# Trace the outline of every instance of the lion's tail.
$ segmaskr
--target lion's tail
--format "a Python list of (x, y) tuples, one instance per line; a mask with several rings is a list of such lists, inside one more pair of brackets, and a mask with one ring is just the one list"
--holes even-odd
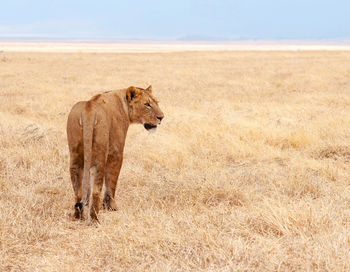
[(91, 191), (90, 176), (90, 172), (92, 156), (93, 133), (95, 121), (96, 119), (96, 114), (88, 114), (85, 112), (83, 112), (81, 117), (82, 123), (83, 136), (84, 158), (84, 165), (82, 185), (82, 204), (86, 206), (89, 202)]

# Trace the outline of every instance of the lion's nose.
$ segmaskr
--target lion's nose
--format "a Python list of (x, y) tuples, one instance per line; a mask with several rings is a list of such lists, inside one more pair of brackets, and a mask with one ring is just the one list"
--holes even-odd
[(165, 117), (163, 116), (161, 116), (156, 118), (160, 121), (163, 121), (161, 120)]

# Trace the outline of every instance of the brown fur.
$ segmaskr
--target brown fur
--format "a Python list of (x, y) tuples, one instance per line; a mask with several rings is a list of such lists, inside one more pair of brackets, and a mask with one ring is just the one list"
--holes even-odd
[[(131, 123), (136, 123), (147, 124), (156, 127), (164, 116), (158, 105), (157, 101), (152, 95), (152, 87), (150, 86), (146, 89), (131, 87), (125, 89), (103, 93), (94, 96), (88, 101), (82, 101), (75, 104), (72, 109), (68, 117), (67, 126), (67, 131), (68, 143), (70, 154), (70, 171), (72, 183), (76, 199), (75, 212), (75, 218), (82, 218), (82, 212), (84, 205), (89, 205), (89, 221), (98, 221), (98, 214), (100, 207), (100, 196), (104, 181), (106, 190), (103, 201), (103, 206), (111, 210), (116, 210), (115, 195), (115, 191), (120, 170), (122, 164), (125, 141), (128, 128)], [(92, 202), (90, 199), (92, 195)]]
[(98, 99), (101, 95), (102, 94), (98, 94), (94, 96), (89, 100), (94, 101), (98, 100)]

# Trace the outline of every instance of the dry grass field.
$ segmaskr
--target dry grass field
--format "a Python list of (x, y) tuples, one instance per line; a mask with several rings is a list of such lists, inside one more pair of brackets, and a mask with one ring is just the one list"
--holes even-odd
[[(209, 52), (119, 53), (11, 53), (4, 51), (0, 56), (0, 271), (272, 271), (350, 271), (350, 51)], [(119, 210), (115, 212), (101, 211), (99, 228), (87, 226), (85, 221), (72, 220), (74, 200), (69, 175), (69, 160), (65, 128), (68, 112), (75, 102), (88, 99), (96, 93), (131, 86), (146, 87), (153, 84), (154, 95), (158, 98), (165, 117), (156, 134), (150, 134), (140, 125), (131, 126), (128, 133), (123, 165), (116, 194)]]

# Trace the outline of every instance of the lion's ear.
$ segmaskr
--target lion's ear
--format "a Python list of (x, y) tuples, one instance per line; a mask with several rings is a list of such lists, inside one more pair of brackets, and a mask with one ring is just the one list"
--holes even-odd
[(126, 98), (128, 101), (129, 102), (139, 95), (141, 91), (133, 86), (129, 86), (131, 87), (127, 88), (126, 93)]
[(152, 85), (150, 85), (146, 90), (150, 92), (152, 92)]

